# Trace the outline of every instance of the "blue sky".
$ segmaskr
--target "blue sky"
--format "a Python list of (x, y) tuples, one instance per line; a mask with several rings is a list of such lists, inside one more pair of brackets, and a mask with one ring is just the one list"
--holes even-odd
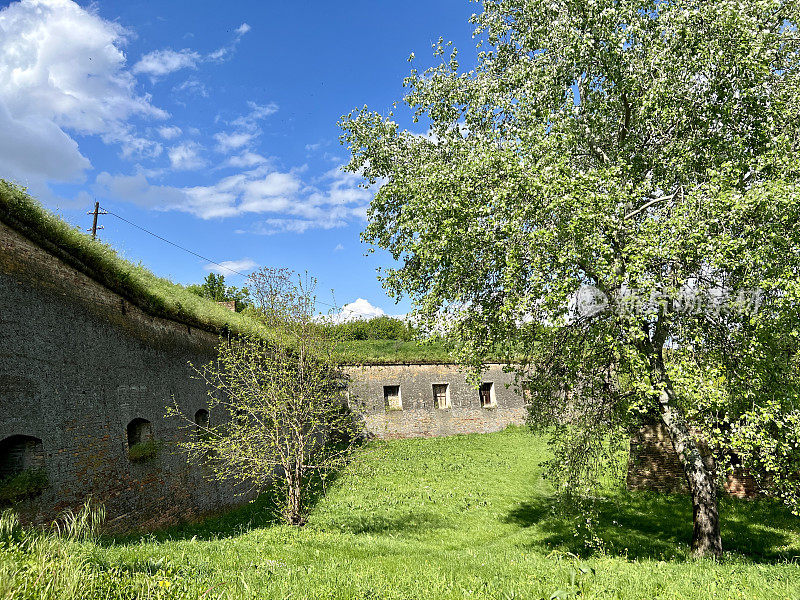
[[(414, 51), (418, 69), (431, 65), (431, 45), (441, 36), (456, 43), (466, 57), (473, 45), (468, 17), (480, 7), (466, 0), (323, 2), (74, 2), (66, 0), (27, 0), (0, 5), (0, 127), (6, 141), (0, 147), (0, 176), (26, 185), (34, 196), (72, 223), (88, 228), (94, 199), (112, 211), (202, 255), (245, 272), (262, 265), (308, 271), (319, 278), (320, 300), (329, 301), (331, 288), (339, 305), (363, 299), (358, 306), (369, 314), (375, 306), (392, 315), (408, 311), (407, 301), (394, 306), (376, 279), (376, 268), (391, 262), (383, 251), (369, 256), (359, 238), (371, 192), (358, 187), (359, 179), (340, 170), (349, 155), (339, 143), (338, 117), (364, 104), (383, 112), (402, 96), (402, 80), (411, 68), (406, 58)], [(110, 216), (103, 216), (100, 236), (130, 259), (180, 283), (200, 282), (209, 271), (209, 265)], [(222, 271), (230, 283), (241, 285), (244, 278)]]

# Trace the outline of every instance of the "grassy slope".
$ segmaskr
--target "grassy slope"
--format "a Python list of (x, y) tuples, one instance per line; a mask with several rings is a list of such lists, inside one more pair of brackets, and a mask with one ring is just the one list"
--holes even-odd
[[(22, 189), (0, 178), (0, 220), (68, 262), (74, 267), (118, 293), (149, 313), (219, 333), (229, 330), (234, 332), (253, 333), (269, 338), (269, 333), (255, 320), (238, 313), (233, 313), (211, 301), (194, 295), (181, 286), (155, 275), (143, 267), (124, 259), (109, 245), (93, 240), (88, 234), (70, 225), (45, 209)], [(343, 359), (354, 363), (429, 362), (448, 362), (448, 353), (441, 345), (385, 340), (367, 340), (342, 343), (341, 351)]]
[(99, 241), (92, 240), (91, 236), (69, 224), (45, 209), (22, 189), (0, 178), (0, 220), (73, 266), (126, 298), (150, 314), (168, 318), (216, 332), (228, 330), (268, 336), (268, 332), (256, 322), (224, 308), (213, 302), (195, 295), (166, 279), (158, 277), (140, 265), (134, 264), (124, 259), (110, 246)]
[(379, 364), (444, 363), (453, 361), (448, 351), (441, 343), (391, 340), (350, 340), (339, 344), (339, 352), (345, 362), (358, 363)]
[[(268, 523), (263, 506), (253, 505), (222, 518), (148, 537), (94, 544), (73, 544), (68, 553), (75, 566), (43, 572), (31, 558), (0, 551), (0, 594), (38, 582), (30, 597), (48, 597), (37, 590), (55, 578), (62, 591), (49, 597), (71, 597), (236, 598), (455, 598), (549, 598), (558, 590), (588, 598), (729, 598), (746, 599), (800, 598), (800, 566), (791, 559), (800, 555), (800, 522), (772, 503), (725, 500), (722, 507), (725, 542), (730, 553), (721, 564), (687, 558), (691, 510), (686, 497), (612, 492), (601, 506), (597, 533), (605, 542), (605, 553), (591, 553), (572, 529), (582, 518), (558, 510), (537, 464), (547, 455), (546, 445), (520, 428), (496, 434), (372, 443), (315, 508), (309, 525), (301, 530)], [(14, 570), (29, 569), (15, 580)]]

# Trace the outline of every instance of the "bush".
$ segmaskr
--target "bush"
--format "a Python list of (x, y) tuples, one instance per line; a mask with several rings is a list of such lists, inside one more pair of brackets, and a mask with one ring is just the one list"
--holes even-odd
[(6, 503), (34, 496), (42, 492), (48, 486), (48, 480), (46, 472), (42, 469), (27, 469), (17, 474), (6, 478), (0, 481), (0, 502)]
[(395, 317), (381, 316), (366, 320), (356, 320), (348, 321), (329, 326), (337, 333), (342, 340), (390, 340), (409, 341), (417, 338), (417, 331), (404, 321)]
[(157, 442), (153, 440), (149, 440), (147, 441), (138, 443), (129, 447), (129, 457), (132, 462), (143, 462), (151, 459), (157, 456), (159, 447)]

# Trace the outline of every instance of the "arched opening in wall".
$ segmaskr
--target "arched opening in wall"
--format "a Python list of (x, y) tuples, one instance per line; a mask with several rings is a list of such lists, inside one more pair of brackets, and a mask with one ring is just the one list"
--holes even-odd
[(47, 486), (47, 476), (44, 468), (45, 462), (42, 440), (33, 436), (21, 435), (13, 435), (0, 441), (0, 503), (6, 503), (16, 500), (37, 495)]
[(152, 426), (149, 420), (141, 418), (134, 418), (127, 426), (127, 437), (129, 458), (135, 462), (143, 461), (154, 457), (157, 453), (157, 446), (152, 433)]
[(199, 434), (204, 432), (208, 429), (210, 422), (210, 414), (208, 410), (204, 409), (200, 409), (195, 412), (194, 418), (194, 422), (196, 426), (196, 430)]

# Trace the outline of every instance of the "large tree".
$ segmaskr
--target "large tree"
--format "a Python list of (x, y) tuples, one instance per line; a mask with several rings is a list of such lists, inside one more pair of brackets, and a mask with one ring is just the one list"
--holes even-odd
[[(792, 504), (797, 502), (798, 433), (780, 433), (781, 425), (798, 424), (797, 350), (800, 295), (800, 207), (797, 152), (800, 141), (800, 82), (797, 3), (779, 0), (487, 0), (473, 20), (479, 51), (474, 69), (460, 69), (455, 48), (440, 42), (435, 50), (440, 65), (407, 77), (405, 101), (419, 127), (416, 133), (401, 129), (393, 112), (383, 115), (363, 108), (341, 119), (352, 156), (349, 168), (378, 187), (363, 239), (390, 252), (400, 265), (385, 272), (383, 282), (393, 295), (410, 295), (421, 317), (451, 324), (464, 360), (477, 366), (484, 356), (505, 347), (518, 365), (532, 396), (532, 420), (562, 424), (556, 462), (567, 471), (587, 471), (605, 446), (596, 442), (610, 432), (633, 431), (643, 420), (657, 418), (665, 425), (684, 468), (694, 510), (693, 550), (697, 555), (722, 553), (715, 477), (734, 445), (743, 461)], [(785, 456), (762, 451), (768, 437)]]

